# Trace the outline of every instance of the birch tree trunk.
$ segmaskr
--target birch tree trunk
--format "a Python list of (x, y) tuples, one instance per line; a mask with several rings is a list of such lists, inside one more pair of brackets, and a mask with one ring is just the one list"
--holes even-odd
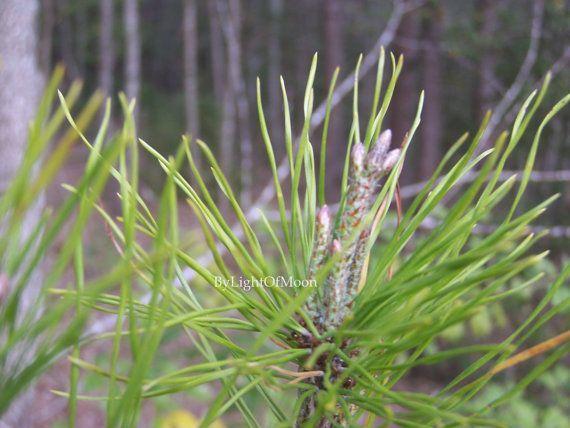
[(185, 0), (184, 5), (183, 33), (184, 35), (184, 81), (185, 93), (186, 131), (190, 134), (195, 137), (199, 136), (200, 131), (199, 122), (198, 97), (198, 48), (197, 13), (196, 0)]
[(114, 15), (113, 0), (100, 0), (100, 14), (99, 57), (99, 87), (103, 92), (106, 97), (112, 95), (113, 89), (114, 48), (113, 33), (113, 26)]
[(19, 167), (27, 141), (28, 129), (29, 124), (33, 119), (41, 93), (42, 83), (42, 77), (37, 65), (37, 43), (36, 24), (38, 5), (37, 0), (1, 0), (0, 5), (0, 161), (0, 193), (2, 193)]
[[(0, 193), (3, 193), (20, 165), (27, 142), (29, 124), (33, 119), (42, 92), (43, 78), (38, 67), (37, 13), (40, 5), (37, 0), (1, 0), (0, 5)], [(33, 413), (29, 410), (34, 391), (31, 389), (15, 400), (0, 422), (9, 426), (30, 426)], [(39, 271), (31, 279), (20, 300), (19, 314), (23, 314), (35, 305), (41, 284), (41, 275)], [(39, 197), (24, 218), (21, 225), (22, 239), (26, 239), (34, 228), (40, 216), (43, 205), (43, 197)], [(30, 349), (20, 352), (25, 359), (26, 352), (34, 351)]]
[(140, 93), (141, 71), (141, 45), (139, 25), (139, 15), (138, 0), (124, 0), (124, 9), (123, 13), (126, 48), (124, 63), (125, 89), (126, 94), (129, 99), (136, 99), (137, 104), (135, 111), (135, 122), (138, 123), (138, 113), (140, 110)]

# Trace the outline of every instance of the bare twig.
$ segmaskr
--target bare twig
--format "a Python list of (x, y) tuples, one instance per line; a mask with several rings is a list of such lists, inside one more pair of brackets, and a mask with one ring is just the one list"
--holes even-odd
[(509, 358), (503, 362), (497, 365), (489, 371), (489, 376), (492, 376), (498, 373), (536, 356), (540, 355), (552, 349), (562, 345), (570, 340), (570, 330), (565, 332), (530, 348), (523, 351)]
[[(446, 46), (443, 42), (435, 46), (417, 38), (412, 38), (399, 35), (394, 40), (395, 42), (403, 47), (419, 51), (420, 50), (424, 51), (428, 48), (435, 49), (449, 58), (460, 66), (474, 73), (479, 73), (478, 64), (474, 61), (464, 56), (457, 55), (457, 51), (453, 48)], [(492, 76), (489, 83), (494, 91), (499, 94), (504, 94), (507, 90), (503, 84), (494, 76)]]
[(320, 370), (307, 371), (303, 371), (299, 372), (288, 370), (275, 365), (271, 365), (268, 367), (284, 375), (289, 376), (293, 378), (289, 383), (294, 384), (307, 379), (315, 377), (320, 377), (324, 375), (324, 372)]
[[(547, 73), (550, 73), (551, 78), (553, 78), (563, 70), (565, 70), (567, 65), (570, 61), (570, 47), (566, 47), (561, 55), (552, 65), (550, 69)], [(502, 123), (512, 123), (512, 122), (520, 109), (523, 102), (523, 99), (512, 106), (509, 110), (504, 116)], [(545, 74), (535, 81), (531, 87), (538, 90), (543, 83), (547, 75)]]
[[(552, 238), (565, 239), (570, 238), (570, 226), (558, 225), (551, 226), (543, 225), (535, 225), (527, 227), (528, 232), (536, 234), (546, 231), (548, 232), (548, 236)], [(496, 224), (478, 224), (470, 231), (475, 235), (489, 235), (496, 231), (501, 226)], [(420, 225), (421, 228), (425, 230), (432, 230), (440, 225), (440, 221), (432, 217), (427, 216)]]
[(486, 143), (502, 120), (509, 108), (518, 97), (536, 61), (538, 53), (539, 43), (542, 33), (544, 9), (544, 0), (535, 0), (534, 4), (529, 46), (522, 64), (513, 82), (503, 97), (496, 106), (490, 118), (488, 126), (483, 135), (480, 150), (486, 147)]
[[(556, 170), (552, 171), (532, 171), (530, 177), (530, 182), (537, 183), (562, 182), (570, 182), (570, 170)], [(401, 188), (400, 195), (402, 199), (408, 199), (415, 196), (427, 185), (428, 181), (419, 182), (404, 186)], [(499, 181), (505, 181), (513, 176), (516, 176), (515, 180), (518, 181), (522, 180), (523, 171), (518, 170), (516, 171), (503, 171), (499, 177)], [(458, 184), (465, 184), (474, 181), (478, 175), (478, 171), (470, 171), (458, 180)], [(441, 180), (439, 177), (435, 184)]]

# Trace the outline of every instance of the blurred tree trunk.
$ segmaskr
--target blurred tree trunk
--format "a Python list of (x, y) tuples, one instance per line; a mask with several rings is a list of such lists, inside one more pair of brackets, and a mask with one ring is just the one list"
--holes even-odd
[(224, 65), (223, 42), (223, 37), (215, 2), (213, 1), (207, 1), (210, 36), (210, 53), (214, 93), (217, 103), (221, 103), (224, 95)]
[(114, 22), (114, 7), (113, 0), (100, 0), (99, 57), (99, 87), (106, 96), (111, 96), (113, 92), (114, 47), (113, 32)]
[(186, 131), (195, 137), (198, 137), (200, 132), (199, 125), (198, 94), (198, 89), (199, 85), (198, 78), (198, 46), (197, 39), (198, 37), (196, 0), (185, 0), (184, 5), (184, 18), (183, 23), (184, 45), (184, 81), (185, 93)]
[(423, 85), (426, 95), (423, 112), (422, 142), (420, 164), (420, 178), (425, 179), (432, 174), (440, 160), (442, 148), (443, 125), (442, 106), (442, 60), (440, 42), (441, 42), (442, 12), (440, 6), (432, 2), (427, 7), (422, 29), (423, 33), (422, 39), (425, 45), (422, 51), (423, 77)]
[(39, 43), (39, 61), (41, 69), (45, 74), (49, 74), (52, 67), (52, 62), (53, 37), (55, 18), (55, 7), (54, 0), (41, 0), (41, 35)]
[(75, 34), (76, 44), (76, 55), (77, 65), (79, 73), (83, 79), (87, 79), (86, 72), (87, 74), (86, 65), (86, 60), (89, 47), (88, 44), (88, 29), (87, 6), (83, 1), (82, 3), (77, 4), (75, 10), (75, 23), (76, 30)]
[(497, 61), (496, 51), (494, 49), (495, 43), (493, 39), (497, 30), (497, 19), (496, 2), (492, 0), (477, 0), (476, 7), (476, 19), (479, 30), (479, 38), (482, 42), (480, 48), (481, 55), (479, 65), (478, 78), (475, 97), (477, 116), (481, 121), (486, 111), (492, 108), (494, 99), (495, 92), (492, 84), (495, 80), (495, 69)]
[(34, 116), (36, 107), (40, 98), (42, 87), (42, 77), (37, 65), (37, 27), (36, 22), (39, 3), (35, 0), (1, 0), (0, 5), (0, 154), (0, 193), (3, 192), (18, 168), (27, 142), (28, 126)]
[[(402, 20), (396, 34), (394, 50), (397, 55), (404, 54), (404, 68), (398, 80), (390, 111), (390, 125), (392, 130), (395, 143), (399, 145), (402, 141), (412, 122), (417, 105), (418, 95), (419, 95), (417, 81), (418, 49), (416, 45), (418, 44), (419, 26), (418, 13), (414, 11), (405, 15)], [(412, 167), (417, 161), (414, 151), (408, 151), (409, 159), (406, 160), (407, 166), (402, 170), (403, 177), (402, 182), (407, 183), (412, 182), (418, 179), (416, 176), (417, 168)]]
[[(308, 75), (312, 55), (319, 49), (320, 28), (316, 26), (321, 17), (322, 8), (319, 2), (310, 0), (299, 0), (294, 2), (289, 1), (285, 3), (287, 10), (292, 16), (292, 20), (295, 24), (295, 28), (300, 28), (304, 31), (293, 31), (291, 37), (294, 53), (294, 76), (290, 77), (286, 81), (288, 99), (294, 114), (302, 105), (305, 85)], [(296, 123), (302, 126), (303, 119), (302, 114), (293, 115), (293, 126)]]
[(282, 56), (281, 45), (281, 26), (283, 6), (282, 0), (269, 0), (270, 16), (270, 29), (268, 37), (268, 80), (267, 84), (269, 91), (269, 116), (272, 126), (272, 140), (278, 154), (284, 153), (283, 136), (283, 124), (282, 101), (280, 86), (280, 80)]
[[(222, 118), (219, 145), (220, 160), (224, 172), (227, 176), (232, 177), (235, 170), (234, 165), (234, 145), (236, 141), (236, 126), (235, 95), (229, 70), (225, 68), (222, 103)], [(213, 36), (212, 44), (220, 42), (220, 48), (219, 52), (224, 52), (223, 47), (222, 38), (218, 39), (214, 35), (219, 29), (221, 37), (222, 26), (226, 25), (227, 17), (227, 4), (221, 2), (225, 0), (217, 0), (216, 5), (216, 18), (210, 22)], [(223, 213), (228, 209), (229, 204), (227, 199), (221, 190), (218, 195), (221, 209)], [(213, 66), (215, 67), (223, 62), (218, 58)], [(224, 68), (219, 68), (220, 76)]]
[(57, 0), (58, 16), (58, 26), (60, 41), (60, 51), (62, 60), (66, 67), (67, 77), (72, 80), (79, 78), (79, 71), (76, 60), (74, 50), (74, 34), (72, 24), (72, 20), (73, 16), (71, 12), (71, 3), (67, 0)]
[[(327, 86), (331, 81), (332, 77), (336, 68), (344, 65), (343, 21), (342, 1), (338, 0), (325, 0), (324, 5), (324, 35), (325, 39), (324, 44), (325, 76)], [(344, 158), (341, 153), (344, 152), (347, 142), (347, 123), (345, 119), (345, 111), (342, 105), (339, 104), (331, 113), (328, 135), (328, 146), (330, 149), (332, 163), (330, 171), (332, 172), (332, 181), (336, 183), (341, 176)]]
[(138, 113), (140, 109), (141, 59), (141, 45), (139, 23), (139, 15), (138, 0), (124, 0), (124, 9), (123, 13), (126, 50), (124, 62), (125, 90), (126, 94), (129, 99), (135, 98), (137, 103), (135, 111), (135, 120), (138, 125)]
[(252, 145), (250, 131), (248, 100), (242, 73), (241, 50), (241, 9), (240, 0), (229, 0), (226, 2), (222, 1), (218, 2), (223, 30), (226, 42), (229, 88), (232, 93), (240, 139), (240, 165), (241, 191), (241, 203), (246, 207), (250, 206), (252, 199), (252, 184), (253, 170)]
[[(40, 98), (43, 85), (43, 79), (38, 66), (37, 16), (39, 5), (38, 0), (1, 0), (0, 5), (0, 167), (0, 193), (4, 192), (18, 168), (22, 159), (27, 142), (29, 124), (33, 119)], [(33, 399), (33, 390), (31, 389), (15, 400), (7, 412), (2, 417), (2, 421), (9, 426), (31, 426), (31, 419), (34, 413), (29, 410)], [(41, 274), (38, 270), (31, 279), (20, 300), (19, 314), (23, 314), (35, 307), (41, 286)], [(24, 241), (33, 230), (40, 216), (43, 205), (43, 197), (39, 197), (27, 213), (21, 224), (21, 236)], [(31, 345), (29, 351), (34, 352)], [(7, 361), (8, 366), (13, 362)]]

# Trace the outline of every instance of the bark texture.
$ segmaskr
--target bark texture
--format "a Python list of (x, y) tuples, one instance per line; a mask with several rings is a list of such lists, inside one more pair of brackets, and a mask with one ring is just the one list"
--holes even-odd
[(226, 42), (227, 57), (228, 85), (225, 90), (231, 92), (235, 106), (235, 113), (240, 140), (240, 167), (239, 176), (241, 180), (241, 202), (243, 206), (248, 206), (252, 203), (253, 158), (252, 143), (250, 130), (248, 101), (242, 69), (241, 19), (241, 2), (237, 0), (229, 0), (226, 2), (222, 1), (218, 2), (222, 25)]
[(16, 171), (21, 160), (26, 143), (29, 123), (33, 119), (40, 96), (42, 84), (42, 77), (38, 67), (36, 56), (37, 46), (36, 22), (37, 18), (38, 4), (36, 0), (1, 0), (0, 5), (0, 158), (0, 192), (2, 192)]
[(55, 19), (55, 7), (54, 0), (41, 0), (41, 36), (39, 44), (39, 60), (42, 71), (47, 74), (51, 69), (51, 63), (53, 43), (53, 34)]
[(126, 48), (124, 63), (125, 87), (125, 91), (128, 98), (137, 100), (137, 107), (135, 111), (135, 119), (137, 122), (140, 103), (141, 61), (141, 45), (139, 23), (139, 13), (138, 0), (124, 0), (124, 9), (123, 13)]
[[(43, 79), (38, 67), (37, 58), (38, 43), (37, 36), (37, 15), (39, 7), (37, 0), (1, 0), (0, 5), (0, 193), (4, 192), (14, 174), (16, 173), (23, 156), (27, 142), (28, 127), (34, 116), (41, 94)], [(29, 390), (14, 401), (8, 411), (1, 418), (0, 425), (15, 426), (30, 426), (33, 413), (28, 411), (33, 398), (33, 390)], [(36, 303), (38, 291), (41, 286), (41, 276), (38, 271), (32, 278), (22, 295), (19, 308), (19, 316), (23, 315)], [(22, 240), (27, 238), (37, 223), (43, 206), (43, 197), (39, 197), (22, 221)], [(21, 349), (14, 352), (20, 363), (32, 349)], [(3, 368), (10, 371), (11, 361), (7, 361)]]
[(210, 44), (209, 42), (210, 50), (211, 68), (214, 94), (218, 103), (222, 103), (222, 99), (224, 94), (224, 65), (223, 42), (223, 37), (215, 1), (207, 1), (207, 7), (209, 28)]
[(114, 50), (113, 29), (114, 13), (113, 0), (100, 0), (100, 14), (99, 57), (99, 87), (107, 97), (113, 93), (113, 80), (114, 58), (115, 55)]
[(186, 131), (194, 137), (198, 137), (200, 132), (199, 125), (198, 96), (198, 45), (197, 40), (198, 36), (197, 25), (197, 9), (195, 0), (185, 0), (184, 7), (183, 33), (184, 35), (184, 83), (185, 93)]

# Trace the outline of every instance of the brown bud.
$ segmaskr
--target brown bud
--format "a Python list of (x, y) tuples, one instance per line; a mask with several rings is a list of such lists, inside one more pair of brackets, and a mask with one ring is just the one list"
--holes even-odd
[(352, 389), (355, 385), (356, 383), (354, 379), (350, 377), (349, 377), (344, 381), (343, 386), (344, 388), (348, 389)]

